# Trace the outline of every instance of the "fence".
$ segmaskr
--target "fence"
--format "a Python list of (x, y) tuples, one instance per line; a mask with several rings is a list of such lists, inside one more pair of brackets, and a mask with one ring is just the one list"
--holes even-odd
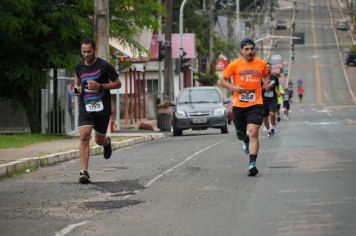
[[(57, 79), (53, 79), (53, 71), (49, 72), (50, 78), (45, 89), (41, 89), (41, 132), (44, 134), (72, 134), (76, 132), (78, 127), (78, 98), (74, 96), (72, 86), (73, 82), (73, 78), (64, 70), (59, 69)], [(147, 94), (147, 80), (145, 80), (145, 72), (134, 69), (120, 75), (123, 86), (124, 93), (120, 94), (112, 94), (113, 110), (116, 114), (116, 108), (120, 109), (120, 118), (125, 120), (124, 124), (128, 125), (146, 118), (152, 119), (156, 119), (156, 106), (157, 94)], [(8, 116), (0, 116), (0, 132), (30, 132), (30, 128), (27, 119), (26, 114), (21, 110), (14, 110), (10, 100), (5, 102), (0, 102), (0, 109), (15, 112)], [(119, 96), (119, 106), (117, 106), (117, 96)]]

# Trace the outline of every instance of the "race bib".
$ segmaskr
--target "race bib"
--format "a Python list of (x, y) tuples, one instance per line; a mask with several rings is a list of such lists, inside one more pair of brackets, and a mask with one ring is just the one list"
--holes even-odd
[(264, 97), (268, 98), (272, 98), (273, 96), (273, 91), (265, 91), (264, 93)]
[(104, 108), (103, 104), (101, 100), (96, 100), (98, 101), (90, 101), (85, 104), (86, 110), (88, 112), (98, 112), (103, 110)]
[(251, 92), (251, 91), (248, 93), (244, 93), (240, 94), (240, 96), (239, 100), (242, 102), (254, 102), (256, 99), (256, 95), (254, 91)]

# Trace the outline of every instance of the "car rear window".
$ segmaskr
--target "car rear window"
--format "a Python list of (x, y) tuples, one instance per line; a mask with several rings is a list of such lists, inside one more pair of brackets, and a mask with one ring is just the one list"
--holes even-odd
[(217, 90), (213, 89), (187, 89), (189, 90), (184, 90), (179, 97), (178, 102), (179, 103), (217, 103), (221, 102), (221, 99), (219, 94)]

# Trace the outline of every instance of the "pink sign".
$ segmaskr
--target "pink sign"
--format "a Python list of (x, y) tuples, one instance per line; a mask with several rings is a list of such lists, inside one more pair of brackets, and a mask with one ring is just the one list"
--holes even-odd
[[(195, 34), (191, 33), (186, 33), (184, 34), (183, 35), (183, 42), (182, 47), (183, 49), (186, 53), (186, 58), (196, 58), (195, 47)], [(180, 39), (179, 34), (172, 34), (172, 45), (171, 49), (172, 54), (172, 58), (175, 59), (179, 58)], [(158, 59), (158, 50), (159, 46), (158, 39), (158, 35), (153, 33), (152, 38), (150, 50), (151, 59)], [(164, 41), (164, 35), (162, 35), (162, 41)]]

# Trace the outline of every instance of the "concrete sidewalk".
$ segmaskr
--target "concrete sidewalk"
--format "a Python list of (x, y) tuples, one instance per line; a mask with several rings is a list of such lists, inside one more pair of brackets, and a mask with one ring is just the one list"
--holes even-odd
[[(29, 145), (23, 148), (0, 149), (0, 177), (8, 177), (13, 175), (32, 171), (40, 167), (42, 167), (73, 159), (79, 158), (79, 135), (74, 135), (72, 139), (61, 140)], [(135, 129), (126, 132), (114, 133), (111, 134), (113, 151), (125, 147), (133, 145), (138, 143), (165, 138), (171, 134), (160, 132), (155, 129), (155, 131), (148, 131)], [(90, 155), (98, 155), (102, 153), (102, 147), (95, 144), (92, 138), (90, 145)]]

